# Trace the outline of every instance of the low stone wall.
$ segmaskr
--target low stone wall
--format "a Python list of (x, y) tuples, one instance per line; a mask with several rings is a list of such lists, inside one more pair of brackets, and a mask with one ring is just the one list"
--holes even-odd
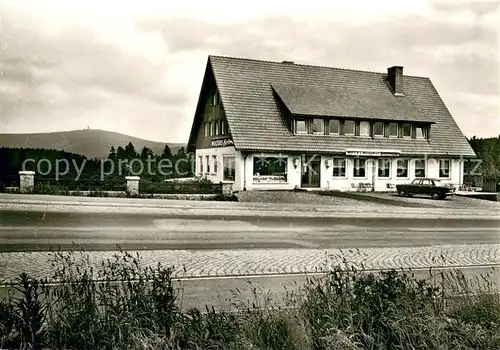
[(73, 196), (97, 197), (99, 197), (122, 198), (127, 196), (127, 193), (124, 191), (68, 191), (68, 195)]
[[(220, 189), (221, 187), (220, 193), (213, 193), (201, 194), (194, 193), (190, 194), (184, 193), (148, 194), (142, 193), (141, 195), (139, 185), (140, 177), (136, 176), (126, 176), (126, 191), (86, 191), (72, 190), (59, 193), (52, 193), (50, 194), (75, 196), (96, 197), (123, 197), (146, 198), (171, 199), (186, 200), (215, 200), (219, 199), (224, 200), (234, 200), (233, 183), (225, 182), (221, 184)], [(6, 187), (4, 192), (11, 193), (31, 193), (35, 192), (34, 184), (35, 172), (31, 171), (19, 171), (20, 181), (20, 187)], [(154, 192), (155, 188), (149, 192)]]
[(141, 198), (167, 199), (180, 200), (212, 200), (217, 199), (221, 196), (217, 194), (139, 194), (138, 197)]
[(5, 187), (5, 193), (20, 193), (20, 187)]

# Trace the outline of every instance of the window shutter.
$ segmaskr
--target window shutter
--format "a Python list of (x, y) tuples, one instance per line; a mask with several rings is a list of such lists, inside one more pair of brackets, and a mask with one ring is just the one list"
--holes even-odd
[(426, 129), (427, 140), (430, 140), (430, 136), (431, 126), (429, 125)]
[(411, 138), (415, 139), (416, 137), (416, 126), (413, 126), (412, 124), (411, 129)]
[(339, 135), (344, 135), (344, 120), (340, 120), (339, 123)]
[(355, 121), (355, 136), (360, 136), (360, 121)]

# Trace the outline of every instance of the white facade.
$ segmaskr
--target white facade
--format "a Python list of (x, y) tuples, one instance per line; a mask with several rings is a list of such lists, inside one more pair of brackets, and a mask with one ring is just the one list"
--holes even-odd
[[(196, 167), (198, 176), (202, 176), (215, 182), (228, 181), (224, 176), (224, 157), (234, 157), (234, 191), (251, 190), (289, 190), (297, 188), (306, 188), (312, 190), (323, 190), (356, 191), (363, 187), (376, 191), (388, 191), (396, 185), (410, 182), (419, 177), (440, 178), (442, 182), (461, 186), (463, 177), (463, 161), (457, 158), (425, 157), (407, 157), (403, 155), (393, 156), (372, 156), (320, 155), (314, 155), (318, 169), (315, 185), (304, 183), (303, 171), (314, 171), (304, 160), (304, 156), (300, 154), (266, 153), (244, 153), (235, 150), (234, 146), (202, 149), (196, 149)], [(283, 179), (276, 179), (272, 176), (259, 174), (253, 166), (261, 160), (269, 158), (281, 163), (281, 168), (286, 174)], [(334, 158), (339, 159), (345, 159), (345, 174), (341, 171), (340, 175), (334, 176)], [(355, 159), (364, 159), (364, 176), (355, 177)], [(398, 160), (407, 160), (408, 167), (406, 176), (401, 176), (402, 172), (400, 168), (398, 176)], [(425, 166), (425, 175), (416, 177), (416, 168), (419, 161)], [(385, 166), (389, 169), (379, 174), (379, 159), (385, 159)], [(442, 169), (449, 168), (449, 176), (444, 176), (446, 172), (442, 170), (440, 175), (440, 160)], [(207, 160), (211, 166), (208, 170)], [(217, 161), (217, 169), (213, 166)], [(204, 165), (201, 169), (201, 161)], [(378, 175), (389, 175), (384, 177)]]
[(235, 159), (236, 153), (234, 146), (229, 146), (227, 147), (220, 147), (197, 149), (196, 152), (196, 172), (197, 176), (208, 179), (215, 183), (226, 181), (224, 178), (224, 158), (231, 159)]

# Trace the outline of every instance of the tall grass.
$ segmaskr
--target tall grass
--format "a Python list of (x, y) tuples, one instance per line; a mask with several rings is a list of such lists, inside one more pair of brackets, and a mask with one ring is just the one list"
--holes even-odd
[(51, 258), (54, 273), (50, 281), (40, 281), (23, 274), (16, 281), (15, 288), (9, 297), (0, 301), (0, 348), (33, 349), (44, 348), (129, 349), (302, 349), (500, 349), (500, 298), (491, 292), (495, 286), (490, 276), (485, 276), (474, 286), (463, 274), (436, 274), (430, 271), (430, 279), (418, 279), (409, 271), (390, 271), (372, 274), (351, 266), (337, 266), (322, 277), (310, 278), (304, 286), (293, 291), (281, 302), (275, 301), (268, 295), (254, 289), (254, 300), (236, 298), (233, 311), (216, 310), (212, 307), (182, 311), (179, 306), (180, 291), (173, 286), (173, 268), (158, 265), (153, 268), (142, 265), (140, 257), (121, 252), (94, 268), (84, 254), (57, 252)]

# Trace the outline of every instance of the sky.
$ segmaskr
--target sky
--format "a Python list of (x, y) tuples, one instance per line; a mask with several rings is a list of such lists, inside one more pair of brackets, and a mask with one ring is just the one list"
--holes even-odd
[(298, 63), (383, 72), (393, 65), (404, 65), (404, 74), (429, 77), (465, 135), (469, 137), (497, 137), (500, 132), (499, 1), (424, 0), (352, 1), (214, 0), (210, 1), (132, 0), (43, 0), (0, 0), (1, 55), (0, 60), (0, 133), (22, 133), (58, 131), (90, 128), (113, 131), (160, 142), (187, 142), (209, 54), (279, 61), (289, 60)]

